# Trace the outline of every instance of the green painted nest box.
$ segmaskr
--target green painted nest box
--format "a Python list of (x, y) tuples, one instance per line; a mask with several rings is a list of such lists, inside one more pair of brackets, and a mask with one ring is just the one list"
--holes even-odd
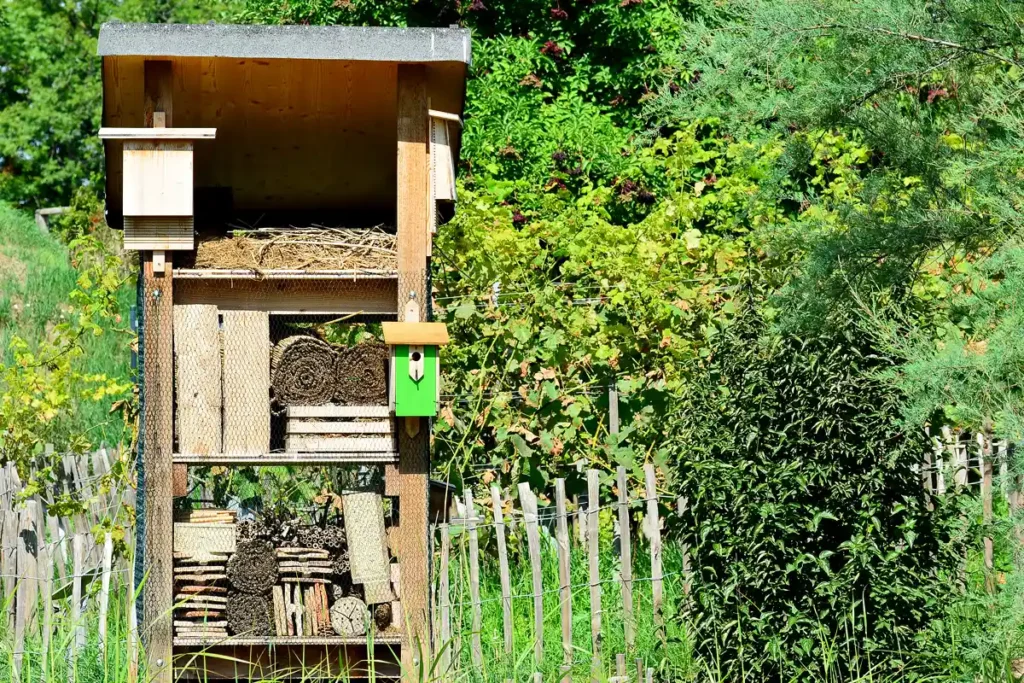
[(435, 416), (438, 410), (440, 381), (440, 372), (438, 347), (448, 343), (449, 337), (444, 323), (384, 322), (383, 326), (384, 342), (391, 347), (391, 404), (397, 417)]

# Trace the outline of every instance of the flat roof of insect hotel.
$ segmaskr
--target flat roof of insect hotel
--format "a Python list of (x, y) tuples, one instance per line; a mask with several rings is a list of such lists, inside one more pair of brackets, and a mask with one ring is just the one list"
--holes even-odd
[[(471, 56), (469, 31), (455, 28), (383, 28), (359, 27), (132, 24), (114, 22), (101, 27), (97, 50), (103, 61), (103, 126), (111, 129), (145, 126), (145, 61), (163, 60), (172, 62), (173, 128), (216, 129), (216, 138), (194, 144), (195, 221), (198, 229), (207, 215), (263, 215), (267, 212), (332, 211), (393, 219), (396, 200), (397, 74), (399, 64), (424, 64), (426, 71), (428, 105), (431, 112), (458, 121), (463, 111), (466, 75)], [(122, 228), (122, 139), (105, 139), (108, 223)], [(448, 125), (450, 164), (457, 164), (461, 134), (460, 125)]]

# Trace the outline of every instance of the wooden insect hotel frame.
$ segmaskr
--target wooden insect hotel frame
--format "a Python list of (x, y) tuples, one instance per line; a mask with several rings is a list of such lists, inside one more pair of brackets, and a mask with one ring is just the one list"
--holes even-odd
[[(137, 576), (141, 582), (140, 616), (150, 678), (221, 676), (247, 678), (285, 671), (304, 677), (314, 668), (335, 677), (342, 666), (355, 678), (371, 659), (378, 675), (422, 679), (430, 661), (428, 490), (430, 417), (436, 409), (438, 346), (448, 341), (443, 326), (430, 323), (429, 280), (432, 233), (453, 210), (470, 39), (466, 30), (295, 26), (165, 25), (109, 23), (101, 29), (98, 51), (103, 61), (103, 126), (108, 224), (124, 231), (124, 247), (139, 252), (140, 483)], [(214, 638), (192, 625), (184, 638), (176, 631), (181, 574), (176, 564), (181, 544), (199, 545), (213, 559), (234, 549), (234, 532), (215, 525), (222, 513), (213, 511), (176, 535), (175, 498), (187, 493), (188, 467), (335, 464), (383, 468), (383, 496), (392, 497), (398, 520), (385, 539), (400, 572), (401, 627), (372, 639), (315, 630), (294, 632), (279, 622), (276, 633)], [(310, 326), (339, 320), (383, 324), (387, 390), (359, 403), (371, 382), (344, 369), (339, 354), (346, 350), (307, 333)], [(276, 385), (285, 352), (308, 348), (287, 389)], [(329, 572), (317, 554), (278, 549), (292, 565)], [(328, 602), (315, 577), (306, 592), (307, 618), (318, 616), (308, 601)], [(197, 553), (190, 567), (203, 582), (215, 576)], [(229, 600), (210, 588), (197, 615)], [(325, 259), (318, 250), (325, 244), (352, 261)], [(338, 386), (319, 386), (337, 368)], [(370, 347), (358, 349), (367, 358), (380, 359)], [(409, 376), (396, 383), (396, 366)]]

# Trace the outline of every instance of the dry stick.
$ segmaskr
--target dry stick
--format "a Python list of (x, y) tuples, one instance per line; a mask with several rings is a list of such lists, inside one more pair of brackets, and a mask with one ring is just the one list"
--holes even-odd
[(599, 545), (598, 522), (599, 496), (599, 472), (592, 469), (587, 471), (588, 487), (588, 557), (590, 586), (592, 651), (592, 680), (598, 680), (601, 658), (601, 630), (602, 624), (601, 589), (599, 565)]
[(664, 645), (666, 638), (664, 618), (662, 611), (663, 595), (662, 568), (662, 547), (659, 516), (656, 484), (655, 469), (653, 464), (648, 464), (644, 466), (647, 506), (647, 513), (645, 519), (646, 531), (651, 544), (651, 579), (654, 623), (658, 639)]
[(977, 438), (979, 446), (979, 457), (982, 461), (982, 482), (981, 489), (983, 508), (983, 522), (985, 526), (984, 549), (985, 583), (987, 592), (991, 593), (995, 592), (995, 582), (993, 572), (993, 541), (990, 528), (992, 523), (993, 511), (992, 495), (993, 483), (993, 467), (991, 447), (991, 440), (980, 433)]
[(541, 665), (543, 658), (543, 624), (544, 620), (543, 607), (543, 588), (541, 570), (541, 561), (539, 539), (537, 501), (527, 483), (520, 483), (518, 487), (526, 524), (529, 556), (531, 565), (534, 614), (534, 650), (536, 664)]
[(632, 577), (631, 534), (627, 475), (625, 467), (619, 466), (617, 470), (618, 503), (619, 511), (619, 524), (621, 537), (620, 546), (620, 572), (625, 641), (627, 650), (632, 650), (635, 645), (635, 624), (633, 611), (632, 588)]
[(101, 586), (99, 597), (99, 617), (98, 632), (101, 657), (105, 660), (107, 655), (107, 630), (110, 590), (111, 568), (113, 548), (112, 536), (109, 530), (105, 535), (104, 541)]
[(931, 512), (934, 508), (934, 504), (931, 498), (932, 492), (932, 461), (931, 454), (926, 451), (924, 457), (920, 470), (920, 474), (922, 486), (925, 493), (926, 507)]
[(450, 581), (450, 571), (449, 567), (451, 543), (448, 525), (442, 525), (441, 530), (441, 546), (439, 599), (441, 618), (440, 634), (442, 650), (441, 669), (442, 676), (448, 677), (452, 659), (452, 649)]
[(470, 564), (469, 568), (470, 578), (470, 590), (472, 606), (471, 625), (472, 630), (471, 651), (472, 660), (475, 667), (482, 667), (482, 647), (481, 642), (482, 620), (480, 593), (479, 546), (478, 533), (476, 525), (476, 511), (471, 489), (467, 489), (465, 493), (465, 500), (468, 528)]
[(492, 485), (490, 489), (499, 560), (502, 597), (503, 623), (504, 649), (505, 654), (511, 654), (513, 649), (513, 642), (510, 577), (506, 542), (504, 517), (502, 509), (500, 489), (496, 486)]
[(557, 524), (556, 534), (559, 565), (559, 588), (561, 612), (561, 631), (563, 654), (563, 663), (561, 670), (563, 683), (571, 683), (571, 673), (573, 657), (572, 646), (572, 599), (570, 567), (570, 539), (566, 513), (565, 479), (559, 478), (556, 482), (556, 502)]

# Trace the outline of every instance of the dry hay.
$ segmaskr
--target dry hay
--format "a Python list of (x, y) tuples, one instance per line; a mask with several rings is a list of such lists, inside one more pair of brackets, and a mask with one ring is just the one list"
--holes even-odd
[(271, 383), (275, 401), (279, 406), (298, 405), (321, 405), (330, 402), (338, 391), (338, 354), (330, 344), (314, 336), (308, 335), (294, 335), (284, 339), (274, 347), (271, 357)]
[(388, 399), (387, 370), (389, 362), (389, 351), (385, 345), (376, 343), (363, 343), (341, 350), (336, 366), (336, 387), (335, 399), (342, 404), (353, 405), (376, 405), (386, 404)]
[(274, 548), (269, 542), (259, 540), (238, 543), (236, 551), (231, 557), (227, 565), (227, 577), (233, 586), (240, 592), (252, 594), (260, 594), (268, 592), (277, 581), (278, 577), (278, 567)]
[(270, 601), (263, 595), (257, 595), (245, 593), (239, 593), (231, 596), (226, 609), (226, 615), (228, 623), (233, 634), (241, 636), (269, 636), (275, 633), (274, 623)]
[(382, 631), (386, 629), (391, 625), (393, 615), (391, 603), (382, 603), (375, 606), (373, 610), (373, 618), (377, 629)]
[(262, 228), (253, 230), (235, 229), (231, 237), (213, 237), (201, 238), (197, 246), (195, 268), (203, 268), (261, 270), (282, 269), (297, 270), (395, 270), (397, 266), (396, 235), (386, 231), (380, 226), (369, 228), (327, 228), (320, 225), (306, 228)]

